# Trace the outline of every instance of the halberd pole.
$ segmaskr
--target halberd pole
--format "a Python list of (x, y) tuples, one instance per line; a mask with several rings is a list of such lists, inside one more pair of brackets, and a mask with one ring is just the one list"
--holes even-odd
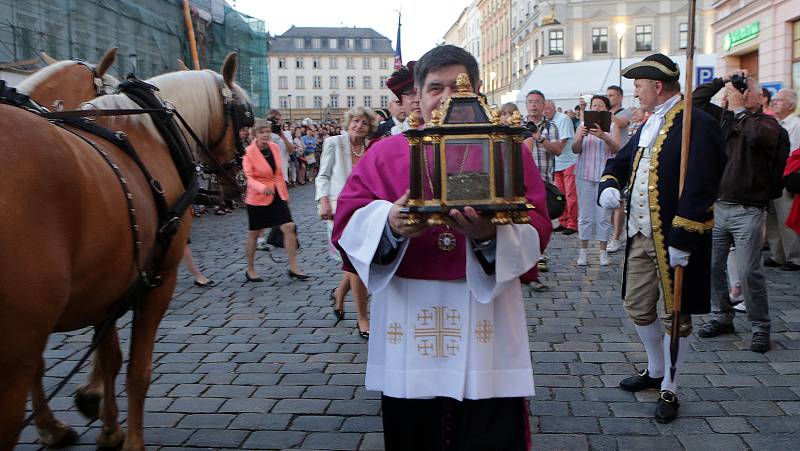
[[(689, 0), (688, 35), (686, 53), (684, 96), (684, 106), (682, 128), (679, 185), (679, 200), (683, 192), (688, 164), (691, 138), (691, 130), (694, 62), (696, 9), (696, 0)], [(684, 269), (682, 266), (675, 266), (674, 271), (674, 286), (673, 301), (672, 324), (670, 340), (670, 376), (674, 382), (679, 345), (680, 319)]]

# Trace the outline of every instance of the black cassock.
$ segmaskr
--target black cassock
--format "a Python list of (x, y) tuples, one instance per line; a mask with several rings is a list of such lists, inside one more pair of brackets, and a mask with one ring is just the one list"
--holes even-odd
[[(683, 113), (684, 101), (680, 101), (666, 114), (665, 121), (652, 148), (648, 188), (651, 227), (655, 246), (660, 283), (664, 296), (666, 312), (672, 312), (673, 292), (673, 271), (669, 264), (668, 246), (690, 252), (689, 265), (685, 268), (681, 309), (682, 314), (702, 314), (710, 312), (710, 283), (711, 233), (713, 226), (713, 211), (726, 158), (722, 137), (719, 125), (711, 116), (699, 109), (693, 108), (689, 159), (683, 192), (679, 199), (679, 179)], [(615, 156), (607, 162), (599, 188), (600, 194), (605, 188), (614, 187), (624, 193), (626, 205), (630, 205), (631, 189), (642, 150), (637, 146), (643, 126)], [(623, 273), (622, 297), (625, 298), (628, 251), (626, 250), (625, 269)], [(632, 237), (628, 237), (628, 250)]]

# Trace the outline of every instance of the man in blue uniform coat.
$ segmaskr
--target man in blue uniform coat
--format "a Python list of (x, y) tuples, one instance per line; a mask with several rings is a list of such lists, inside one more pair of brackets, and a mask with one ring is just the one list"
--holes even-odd
[(634, 80), (635, 94), (643, 108), (652, 112), (650, 118), (606, 166), (600, 185), (599, 205), (616, 209), (623, 191), (627, 207), (627, 243), (622, 293), (625, 311), (633, 321), (647, 353), (648, 366), (639, 373), (620, 382), (621, 389), (634, 392), (646, 389), (661, 389), (655, 412), (656, 421), (670, 423), (677, 415), (679, 406), (676, 381), (670, 377), (670, 351), (671, 315), (673, 307), (673, 267), (685, 266), (676, 377), (688, 350), (688, 337), (691, 332), (691, 315), (708, 313), (710, 309), (710, 258), (713, 211), (725, 159), (720, 129), (711, 117), (697, 108), (693, 108), (689, 160), (683, 193), (679, 196), (679, 178), (684, 101), (680, 93), (680, 72), (677, 65), (665, 55), (655, 54), (624, 69), (621, 75)]

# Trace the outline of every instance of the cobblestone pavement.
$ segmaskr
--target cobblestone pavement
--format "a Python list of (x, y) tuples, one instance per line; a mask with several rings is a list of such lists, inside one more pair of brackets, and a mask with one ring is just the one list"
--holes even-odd
[[(382, 449), (378, 393), (366, 391), (363, 387), (367, 345), (356, 333), (354, 307), (348, 299), (346, 321), (336, 324), (328, 293), (339, 281), (339, 269), (326, 255), (324, 226), (316, 218), (312, 185), (291, 189), (291, 205), (302, 245), (301, 267), (315, 277), (311, 282), (289, 281), (285, 265), (273, 263), (263, 251), (258, 253), (257, 265), (264, 284), (244, 283), (243, 241), (247, 218), (243, 209), (222, 217), (207, 215), (195, 221), (192, 244), (197, 262), (219, 285), (211, 289), (196, 288), (183, 268), (173, 303), (160, 328), (145, 420), (148, 449)], [(524, 290), (537, 393), (530, 405), (534, 447), (538, 450), (627, 449), (779, 450), (800, 449), (800, 273), (767, 269), (773, 332), (773, 350), (763, 355), (749, 351), (749, 326), (740, 315), (736, 321), (737, 334), (707, 340), (691, 338), (692, 351), (679, 382), (680, 417), (670, 425), (657, 424), (652, 417), (656, 395), (654, 391), (632, 394), (616, 388), (619, 380), (633, 373), (646, 360), (644, 350), (619, 301), (621, 252), (613, 255), (613, 265), (600, 270), (596, 252), (590, 254), (590, 267), (575, 267), (576, 238), (555, 235), (550, 248), (551, 270), (542, 279), (551, 288), (545, 294)], [(53, 335), (48, 346), (46, 388), (52, 388), (80, 356), (92, 335), (85, 329), (77, 333)], [(75, 426), (81, 434), (79, 449), (93, 449), (100, 423), (87, 424), (72, 406), (73, 382), (51, 404), (59, 418)], [(22, 434), (20, 450), (39, 449), (31, 427)], [(128, 317), (123, 318), (120, 335), (127, 355)], [(124, 421), (125, 397), (119, 397)]]

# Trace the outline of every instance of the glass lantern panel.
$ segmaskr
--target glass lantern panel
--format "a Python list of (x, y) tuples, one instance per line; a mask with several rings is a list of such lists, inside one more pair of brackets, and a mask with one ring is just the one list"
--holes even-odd
[(445, 139), (445, 154), (447, 181), (447, 202), (453, 201), (478, 200), (489, 200), (491, 196), (490, 157), (490, 142), (488, 138), (471, 138)]
[(421, 176), (422, 178), (422, 184), (423, 200), (427, 201), (434, 199), (433, 191), (438, 191), (438, 183), (436, 183), (435, 158), (435, 153), (436, 147), (431, 143), (423, 143), (422, 168), (423, 168)]
[(513, 186), (512, 163), (511, 152), (513, 148), (512, 143), (506, 140), (494, 143), (495, 183), (495, 196), (499, 198), (509, 198), (513, 197)]
[(475, 99), (467, 99), (470, 101), (451, 101), (445, 120), (445, 124), (458, 124), (481, 123), (485, 123), (490, 122), (479, 102)]

